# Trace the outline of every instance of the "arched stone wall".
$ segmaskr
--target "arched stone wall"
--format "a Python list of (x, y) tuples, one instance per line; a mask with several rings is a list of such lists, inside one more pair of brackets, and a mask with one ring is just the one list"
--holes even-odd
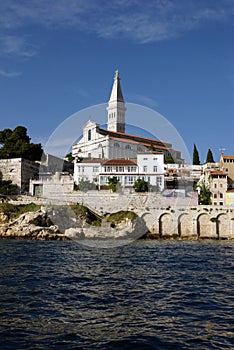
[(201, 238), (210, 238), (214, 235), (211, 234), (213, 233), (212, 226), (212, 220), (211, 222), (210, 217), (207, 213), (203, 213), (199, 215), (197, 219), (197, 229), (198, 237)]
[(229, 237), (230, 227), (230, 222), (226, 214), (219, 214), (216, 221), (216, 230), (218, 238), (225, 238)]
[(193, 231), (193, 219), (191, 215), (187, 213), (182, 213), (178, 218), (178, 233), (179, 237), (183, 238), (187, 237), (186, 238), (192, 237), (194, 236)]
[(163, 213), (159, 218), (159, 236), (162, 238), (166, 237), (173, 236), (174, 232), (173, 218), (172, 218), (171, 214), (167, 213)]

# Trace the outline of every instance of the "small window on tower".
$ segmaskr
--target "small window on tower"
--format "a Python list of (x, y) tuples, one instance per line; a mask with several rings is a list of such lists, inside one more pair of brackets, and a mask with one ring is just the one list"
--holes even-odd
[(89, 129), (88, 132), (88, 141), (92, 140), (91, 139), (91, 129)]

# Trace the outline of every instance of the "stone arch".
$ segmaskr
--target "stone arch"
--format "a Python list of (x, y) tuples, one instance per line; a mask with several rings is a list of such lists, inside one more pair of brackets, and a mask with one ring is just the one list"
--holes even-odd
[(217, 216), (216, 225), (216, 229), (217, 237), (220, 238), (225, 238), (229, 236), (229, 221), (227, 215), (224, 213), (222, 213)]
[(197, 219), (197, 229), (198, 237), (204, 238), (208, 238), (211, 236), (212, 232), (212, 222), (210, 221), (210, 217), (207, 213), (203, 213), (199, 215)]
[(183, 238), (186, 237), (192, 237), (193, 235), (193, 219), (191, 215), (187, 213), (182, 213), (178, 218), (178, 233), (179, 237)]
[(171, 231), (172, 227), (172, 216), (168, 213), (163, 213), (159, 218), (159, 234), (160, 238), (161, 238), (165, 237), (170, 236)]

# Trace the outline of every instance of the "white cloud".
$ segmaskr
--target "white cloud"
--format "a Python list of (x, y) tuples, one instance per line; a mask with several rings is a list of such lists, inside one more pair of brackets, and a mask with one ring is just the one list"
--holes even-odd
[(157, 101), (152, 98), (151, 98), (147, 96), (138, 94), (133, 94), (135, 95), (130, 95), (129, 98), (130, 99), (133, 101), (135, 101), (137, 103), (142, 104), (149, 107), (158, 107), (158, 105)]
[(0, 76), (9, 78), (14, 77), (18, 77), (18, 76), (22, 75), (22, 72), (8, 72), (4, 70), (0, 70)]
[(29, 42), (30, 37), (26, 35), (20, 36), (15, 35), (11, 35), (5, 34), (7, 35), (0, 35), (0, 53), (6, 54), (9, 55), (14, 54), (22, 56), (28, 58), (26, 57), (31, 57), (35, 54), (36, 50), (33, 47)]
[(35, 54), (35, 49), (29, 48), (27, 43), (30, 39), (26, 36), (21, 37), (14, 32), (19, 29), (24, 30), (26, 34), (30, 32), (30, 26), (35, 25), (50, 28), (72, 28), (79, 31), (87, 31), (95, 34), (100, 37), (107, 38), (124, 38), (133, 40), (139, 43), (144, 43), (175, 38), (180, 36), (184, 33), (199, 27), (206, 23), (213, 21), (228, 21), (232, 22), (234, 11), (234, 0), (206, 0), (199, 2), (196, 0), (156, 0), (152, 1), (132, 0), (114, 0), (110, 1), (104, 0), (68, 0), (33, 0), (29, 1), (25, 0), (10, 0), (0, 2), (0, 9), (1, 13), (0, 22), (0, 27), (2, 34), (6, 42), (0, 50), (6, 53), (21, 53), (25, 56), (29, 56)]

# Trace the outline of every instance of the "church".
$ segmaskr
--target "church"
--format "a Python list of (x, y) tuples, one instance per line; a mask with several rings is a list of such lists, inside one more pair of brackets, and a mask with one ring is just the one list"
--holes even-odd
[(151, 151), (163, 153), (165, 158), (172, 157), (176, 163), (182, 163), (181, 152), (172, 148), (172, 144), (158, 140), (153, 138), (149, 138), (133, 135), (126, 133), (126, 108), (120, 82), (118, 69), (115, 73), (113, 85), (107, 108), (107, 129), (101, 128), (99, 124), (92, 120), (88, 120), (83, 127), (83, 133), (81, 138), (72, 148), (72, 155), (75, 159), (75, 163), (83, 159), (137, 159), (137, 154)]

